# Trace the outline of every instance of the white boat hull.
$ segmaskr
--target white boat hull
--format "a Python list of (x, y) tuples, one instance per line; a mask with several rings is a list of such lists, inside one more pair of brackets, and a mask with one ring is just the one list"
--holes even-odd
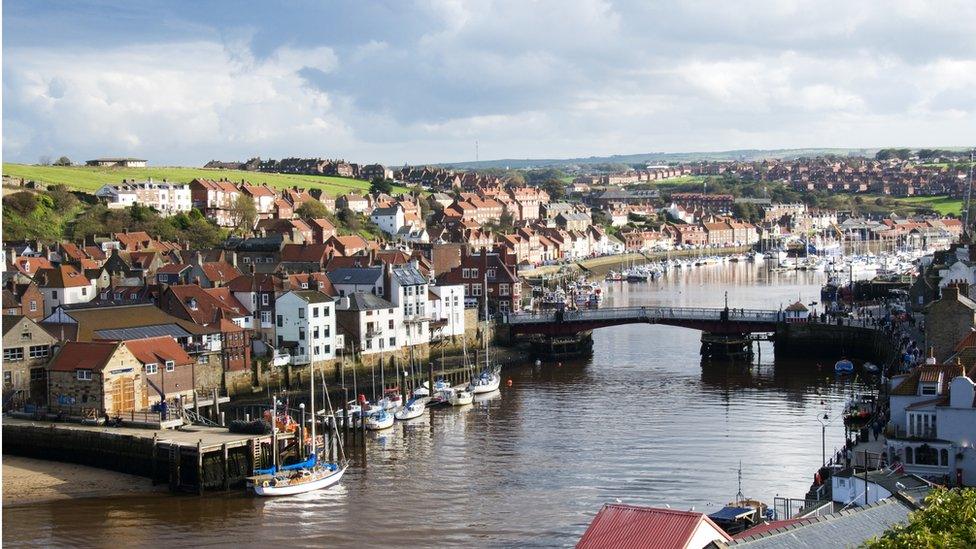
[(346, 469), (344, 467), (330, 474), (315, 480), (293, 484), (278, 485), (272, 486), (270, 481), (255, 482), (253, 489), (256, 495), (267, 497), (292, 495), (309, 492), (329, 487), (340, 481)]
[(394, 423), (394, 415), (387, 413), (386, 416), (381, 419), (373, 417), (368, 417), (366, 421), (366, 429), (375, 431), (387, 429), (392, 427)]
[(408, 406), (397, 411), (394, 415), (396, 420), (404, 421), (417, 418), (423, 415), (426, 409), (426, 406)]
[(496, 374), (492, 376), (491, 381), (487, 383), (471, 384), (468, 387), (468, 391), (474, 394), (481, 394), (490, 393), (498, 390), (500, 386), (500, 376)]

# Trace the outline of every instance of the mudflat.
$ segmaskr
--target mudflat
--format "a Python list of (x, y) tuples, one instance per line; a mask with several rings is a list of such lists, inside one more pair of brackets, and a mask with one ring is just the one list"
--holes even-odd
[(166, 491), (166, 486), (152, 486), (151, 481), (146, 478), (75, 464), (5, 455), (2, 458), (2, 501), (4, 506), (11, 506), (50, 501), (81, 498), (144, 494), (156, 491)]

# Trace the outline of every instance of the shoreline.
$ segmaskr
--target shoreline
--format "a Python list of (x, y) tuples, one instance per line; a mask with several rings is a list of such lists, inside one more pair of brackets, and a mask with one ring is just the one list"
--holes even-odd
[(86, 498), (132, 496), (155, 494), (166, 491), (166, 486), (153, 486), (150, 479), (118, 472), (65, 462), (36, 459), (4, 454), (2, 458), (2, 506), (10, 507)]

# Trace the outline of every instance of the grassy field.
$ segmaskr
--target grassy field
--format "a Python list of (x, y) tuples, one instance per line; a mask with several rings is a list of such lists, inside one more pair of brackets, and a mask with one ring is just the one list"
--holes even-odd
[(962, 200), (952, 198), (945, 196), (918, 196), (916, 197), (895, 198), (896, 202), (916, 206), (925, 206), (933, 209), (942, 215), (954, 214), (959, 215), (962, 211)]
[[(361, 180), (329, 176), (277, 174), (232, 170), (213, 170), (198, 168), (172, 167), (122, 168), (90, 167), (86, 166), (70, 167), (41, 166), (3, 163), (3, 175), (51, 184), (64, 184), (74, 189), (93, 192), (106, 183), (117, 183), (124, 179), (134, 179), (138, 181), (144, 181), (151, 177), (155, 180), (187, 183), (195, 178), (205, 178), (214, 179), (225, 178), (236, 181), (244, 179), (256, 184), (267, 183), (271, 186), (278, 188), (297, 186), (307, 188), (322, 188), (328, 195), (335, 196), (354, 191), (362, 192), (369, 190), (369, 182)], [(405, 192), (405, 187), (394, 187), (394, 192)]]

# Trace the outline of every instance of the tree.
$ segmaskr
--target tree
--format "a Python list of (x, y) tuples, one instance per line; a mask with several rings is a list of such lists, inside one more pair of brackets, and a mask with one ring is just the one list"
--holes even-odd
[(557, 179), (549, 179), (541, 184), (540, 188), (544, 190), (550, 197), (551, 201), (558, 201), (565, 197), (566, 194), (565, 189), (565, 184), (561, 181)]
[(234, 225), (244, 233), (248, 232), (254, 227), (257, 217), (257, 210), (252, 198), (242, 193), (236, 197), (230, 211), (231, 217)]
[(759, 208), (753, 203), (734, 202), (732, 211), (733, 216), (741, 220), (754, 221), (758, 219), (759, 215)]
[(66, 156), (60, 156), (54, 163), (55, 166), (72, 166), (72, 161)]
[(896, 525), (887, 531), (879, 538), (874, 538), (865, 544), (868, 548), (963, 547), (976, 547), (976, 489), (971, 488), (953, 490), (935, 489), (926, 498), (922, 509), (911, 513), (908, 523)]
[(340, 208), (337, 213), (337, 219), (342, 227), (351, 232), (358, 232), (362, 227), (361, 221), (358, 215), (348, 208)]
[(46, 155), (41, 155), (43, 156), (40, 156), (38, 161), (38, 165), (44, 166), (48, 166), (51, 165), (51, 160), (50, 156)]
[(4, 197), (3, 202), (4, 207), (8, 208), (17, 213), (23, 216), (29, 215), (34, 211), (38, 204), (37, 199), (33, 193), (26, 191), (20, 191)]
[(324, 204), (323, 204), (318, 200), (313, 199), (303, 202), (294, 212), (301, 218), (306, 220), (311, 219), (325, 218), (330, 216), (330, 213)]
[(370, 192), (375, 194), (376, 193), (390, 194), (393, 190), (393, 186), (392, 182), (386, 179), (380, 177), (376, 177), (371, 181), (370, 188)]
[(46, 193), (53, 201), (53, 206), (55, 210), (62, 213), (66, 213), (72, 210), (79, 202), (78, 198), (63, 184), (49, 186)]
[(594, 225), (608, 226), (612, 224), (612, 219), (609, 213), (602, 209), (596, 209), (592, 211), (592, 221)]

